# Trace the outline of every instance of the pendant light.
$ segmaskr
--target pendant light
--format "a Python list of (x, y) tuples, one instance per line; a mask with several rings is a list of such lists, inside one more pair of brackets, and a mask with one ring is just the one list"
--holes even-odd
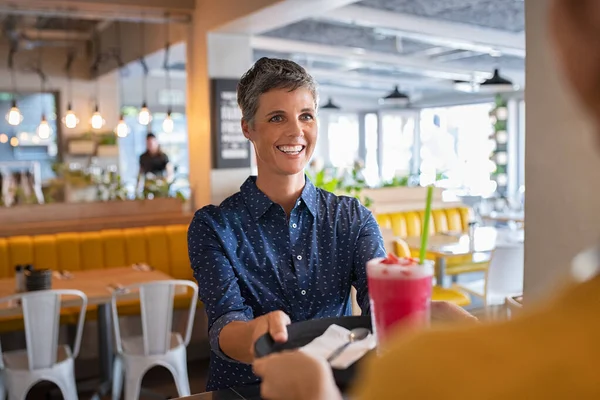
[(162, 125), (163, 131), (166, 133), (172, 133), (174, 128), (174, 122), (172, 118), (172, 113), (170, 109), (167, 113)]
[(142, 82), (143, 88), (143, 100), (141, 109), (138, 115), (138, 121), (141, 125), (148, 126), (151, 120), (151, 115), (149, 110), (147, 106), (147, 85), (148, 67), (145, 61), (145, 34), (144, 30), (145, 24), (143, 20), (141, 22), (141, 46), (142, 55), (139, 61), (142, 67), (143, 71), (143, 78)]
[(49, 138), (51, 135), (52, 131), (50, 126), (44, 114), (42, 114), (41, 120), (39, 125), (37, 128), (36, 132), (39, 137), (39, 138), (44, 140)]
[(165, 55), (163, 67), (165, 71), (166, 77), (166, 85), (168, 97), (168, 107), (166, 116), (162, 124), (162, 128), (165, 133), (172, 133), (174, 128), (174, 122), (172, 118), (171, 93), (171, 84), (169, 63), (170, 49), (170, 27), (169, 14), (167, 14), (166, 30), (166, 34)]
[[(79, 120), (73, 110), (72, 105), (72, 73), (71, 75), (72, 65), (76, 56), (76, 50), (75, 46), (67, 47), (67, 59), (65, 68), (67, 76), (67, 94), (68, 98), (67, 109), (63, 122), (66, 128), (73, 129), (79, 124)], [(69, 31), (68, 24), (65, 19), (64, 27), (67, 32)]]
[(322, 109), (335, 110), (339, 110), (340, 108), (338, 105), (334, 104), (331, 97), (329, 97), (327, 103), (320, 107)]
[[(9, 124), (13, 126), (17, 126), (22, 122), (23, 118), (22, 114), (21, 114), (19, 109), (17, 106), (16, 100), (13, 98), (11, 105), (11, 109), (9, 111), (6, 116), (6, 119)], [(14, 98), (14, 93), (13, 96)]]
[[(119, 88), (120, 102), (123, 103), (123, 76), (124, 64), (122, 60), (120, 42), (121, 44), (121, 23), (116, 21), (116, 28), (117, 50), (116, 55), (118, 67), (119, 79)], [(119, 138), (123, 138), (127, 137), (130, 131), (129, 127), (125, 121), (123, 112), (120, 113), (119, 121), (114, 131)]]
[(124, 115), (122, 114), (121, 113), (119, 120), (119, 121), (115, 129), (115, 133), (118, 137), (122, 138), (127, 137), (130, 131), (130, 130), (124, 119)]
[(90, 122), (93, 129), (97, 130), (101, 129), (104, 125), (105, 121), (99, 111), (99, 107), (97, 103), (96, 102), (95, 110), (91, 118)]
[(97, 130), (102, 129), (105, 123), (105, 121), (100, 112), (99, 107), (99, 83), (98, 79), (99, 73), (99, 65), (101, 60), (100, 51), (100, 38), (98, 32), (94, 29), (94, 38), (93, 42), (95, 50), (95, 60), (92, 66), (92, 73), (94, 76), (95, 82), (95, 105), (94, 112), (91, 117), (90, 122), (92, 129)]
[(46, 118), (45, 111), (44, 112), (45, 107), (44, 98), (45, 90), (46, 76), (43, 71), (43, 45), (39, 34), (40, 30), (38, 30), (38, 62), (37, 71), (40, 77), (41, 89), (40, 100), (41, 98), (41, 116), (40, 123), (37, 128), (36, 132), (39, 138), (43, 140), (47, 139), (52, 135), (52, 130)]
[(486, 80), (479, 85), (479, 92), (490, 92), (495, 93), (509, 91), (513, 91), (515, 88), (513, 82), (508, 79), (501, 76), (497, 67), (494, 72), (492, 77)]
[(394, 90), (385, 97), (380, 99), (379, 103), (383, 105), (388, 105), (393, 106), (404, 107), (408, 105), (410, 101), (410, 99), (408, 95), (400, 91), (398, 86), (395, 86)]
[(9, 111), (6, 115), (6, 119), (9, 124), (13, 126), (19, 125), (22, 121), (23, 117), (18, 107), (17, 108), (16, 95), (17, 90), (16, 83), (16, 79), (14, 67), (14, 55), (17, 50), (17, 40), (11, 40), (10, 45), (8, 57), (8, 67), (11, 73), (12, 89), (11, 97), (12, 95), (11, 107)]

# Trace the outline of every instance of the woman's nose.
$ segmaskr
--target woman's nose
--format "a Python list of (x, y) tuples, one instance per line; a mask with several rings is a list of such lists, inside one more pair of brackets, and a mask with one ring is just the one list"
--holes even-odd
[(289, 124), (287, 131), (287, 135), (290, 136), (296, 137), (300, 137), (304, 136), (303, 125), (300, 121), (291, 121)]

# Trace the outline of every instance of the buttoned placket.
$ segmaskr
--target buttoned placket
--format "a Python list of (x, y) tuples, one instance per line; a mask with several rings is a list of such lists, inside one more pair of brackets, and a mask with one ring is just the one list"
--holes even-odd
[(297, 286), (301, 300), (308, 294), (306, 288), (302, 287), (300, 283), (301, 282), (305, 281), (305, 276), (308, 270), (306, 255), (303, 253), (307, 250), (300, 246), (300, 237), (302, 233), (300, 229), (300, 217), (302, 212), (301, 205), (301, 201), (299, 200), (290, 215), (289, 226), (291, 242), (291, 248), (293, 252), (292, 256), (292, 260), (296, 274)]

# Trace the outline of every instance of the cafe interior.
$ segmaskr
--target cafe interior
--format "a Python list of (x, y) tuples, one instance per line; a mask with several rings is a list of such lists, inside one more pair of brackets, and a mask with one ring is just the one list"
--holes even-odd
[[(204, 393), (209, 353), (206, 316), (187, 253), (187, 230), (196, 209), (218, 203), (237, 192), (247, 176), (256, 174), (256, 155), (241, 131), (235, 88), (242, 74), (261, 57), (289, 58), (302, 66), (317, 80), (319, 139), (306, 173), (316, 187), (359, 199), (376, 217), (388, 252), (404, 258), (419, 255), (423, 226), (429, 224), (426, 258), (436, 264), (432, 299), (452, 302), (483, 320), (508, 320), (532, 303), (548, 301), (567, 276), (573, 257), (596, 241), (598, 185), (592, 184), (597, 166), (587, 140), (568, 134), (586, 127), (558, 72), (547, 36), (547, 2), (515, 0), (219, 0), (0, 0), (0, 298), (0, 336), (4, 390), (18, 398), (117, 398), (124, 385), (123, 399), (168, 398)], [(148, 133), (154, 134), (173, 171), (170, 179), (140, 172), (140, 155), (146, 151)], [(426, 210), (426, 195), (432, 185), (431, 211)], [(28, 294), (42, 290), (47, 294), (27, 301)], [(126, 384), (113, 372), (118, 369), (125, 370)], [(236, 393), (232, 398), (259, 398)]]

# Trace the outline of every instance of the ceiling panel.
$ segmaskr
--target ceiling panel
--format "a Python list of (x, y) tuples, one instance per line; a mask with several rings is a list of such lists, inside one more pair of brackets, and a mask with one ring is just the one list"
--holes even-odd
[(524, 0), (361, 0), (358, 5), (380, 9), (394, 12), (474, 25), (514, 32), (520, 32), (524, 30), (525, 19), (524, 12)]
[(322, 44), (367, 49), (373, 51), (400, 54), (409, 54), (426, 50), (432, 48), (431, 45), (407, 39), (398, 39), (394, 36), (387, 36), (375, 33), (373, 29), (356, 26), (329, 23), (321, 21), (311, 20), (306, 20), (293, 24), (265, 33), (264, 36), (266, 36), (303, 41)]

